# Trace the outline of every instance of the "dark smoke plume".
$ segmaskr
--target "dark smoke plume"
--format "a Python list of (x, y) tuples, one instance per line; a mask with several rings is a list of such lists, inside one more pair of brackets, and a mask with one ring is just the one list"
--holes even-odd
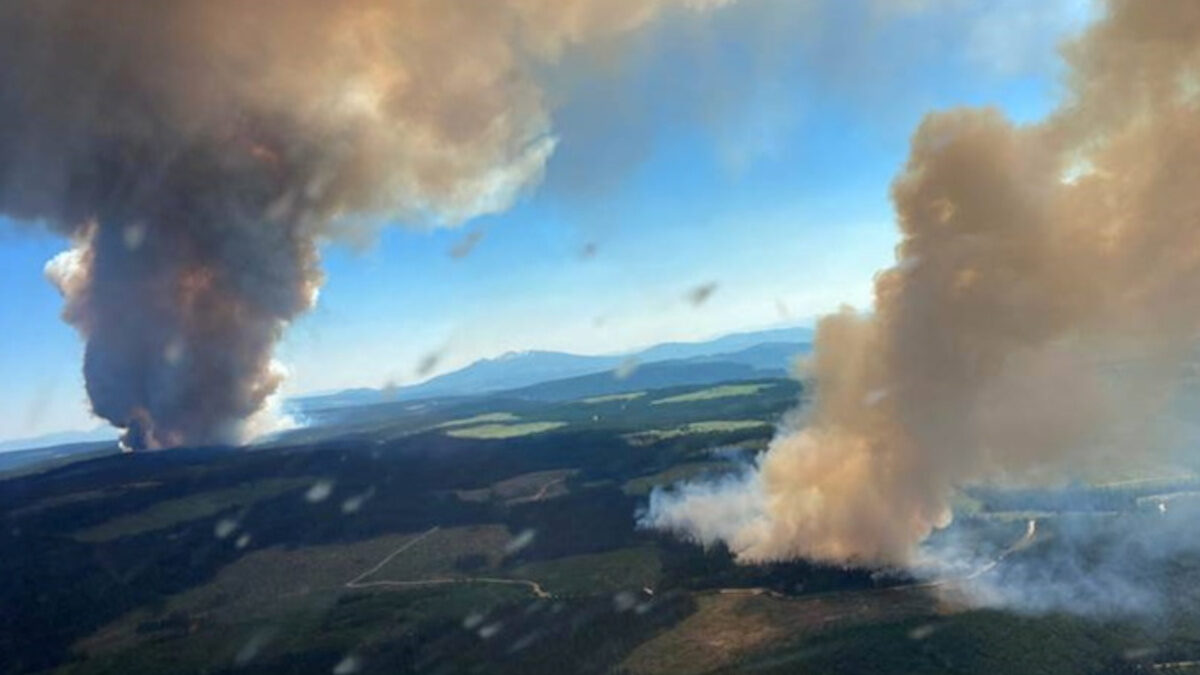
[(712, 0), (338, 0), (48, 0), (0, 4), (0, 214), (41, 223), (73, 239), (74, 247), (46, 269), (66, 298), (65, 316), (87, 340), (84, 370), (93, 411), (122, 429), (129, 449), (239, 440), (253, 432), (251, 419), (280, 384), (282, 374), (272, 366), (271, 350), (290, 320), (313, 306), (321, 279), (316, 243), (350, 224), (393, 218), (416, 223), (451, 223), (507, 207), (519, 191), (537, 181), (555, 143), (536, 69), (578, 43), (629, 31), (649, 21), (669, 5), (697, 8), (722, 4)]

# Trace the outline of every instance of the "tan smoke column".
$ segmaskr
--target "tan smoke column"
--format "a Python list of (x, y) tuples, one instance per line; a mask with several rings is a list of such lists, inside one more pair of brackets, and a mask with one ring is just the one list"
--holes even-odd
[(76, 246), (46, 269), (66, 298), (65, 316), (87, 339), (84, 372), (94, 412), (126, 430), (125, 443), (134, 448), (237, 441), (281, 380), (270, 354), (288, 321), (313, 306), (321, 280), (316, 243), (323, 237), (386, 218), (426, 224), (453, 224), (471, 216), (504, 209), (522, 189), (536, 182), (555, 143), (537, 71), (577, 43), (611, 37), (645, 24), (669, 6), (700, 9), (722, 3), (711, 0), (49, 0), (5, 3), (0, 8), (0, 214), (42, 223), (73, 238)]
[(1056, 481), (1086, 475), (1091, 469), (1150, 461), (1169, 444), (1161, 419), (1200, 328), (1200, 6), (1192, 0), (1110, 0), (1105, 15), (1065, 52), (1070, 68), (1070, 93), (1055, 114), (1041, 124), (1018, 128), (994, 110), (964, 109), (929, 115), (914, 135), (909, 161), (892, 188), (902, 238), (895, 266), (877, 275), (873, 314), (839, 313), (820, 322), (810, 374), (817, 384), (816, 400), (802, 430), (780, 433), (753, 471), (726, 483), (690, 485), (653, 495), (644, 524), (679, 531), (704, 542), (725, 541), (743, 561), (802, 557), (834, 562), (911, 564), (921, 540), (951, 519), (950, 501), (960, 486), (989, 481)]

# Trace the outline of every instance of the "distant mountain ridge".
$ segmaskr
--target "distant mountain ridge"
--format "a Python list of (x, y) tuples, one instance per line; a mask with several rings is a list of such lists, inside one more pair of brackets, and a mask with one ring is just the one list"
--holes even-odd
[[(786, 375), (789, 358), (810, 348), (814, 332), (806, 326), (731, 334), (706, 341), (664, 343), (631, 353), (610, 355), (581, 355), (549, 351), (531, 351), (505, 354), (499, 357), (477, 361), (461, 369), (432, 378), (424, 382), (387, 391), (376, 389), (352, 389), (330, 394), (295, 398), (288, 402), (302, 411), (375, 404), (380, 402), (440, 397), (477, 395), (505, 391), (520, 395), (560, 397), (538, 389), (539, 385), (599, 375), (617, 383), (609, 385), (598, 379), (559, 384), (555, 390), (590, 392), (628, 391), (631, 386), (670, 386), (728, 379)], [(633, 371), (623, 384), (611, 374), (623, 366), (633, 367)], [(651, 364), (672, 362), (671, 376), (662, 368), (647, 369)], [(684, 363), (695, 372), (693, 376), (678, 369)]]
[(805, 327), (792, 327), (788, 328), (736, 333), (701, 342), (672, 342), (659, 344), (632, 354), (640, 361), (647, 363), (652, 362), (709, 356), (739, 352), (749, 348), (772, 343), (811, 344), (815, 334), (812, 329)]
[(756, 345), (734, 352), (652, 362), (640, 366), (620, 378), (612, 370), (580, 376), (544, 382), (522, 388), (501, 392), (497, 395), (544, 401), (559, 401), (674, 387), (779, 378), (789, 376), (795, 357), (811, 353), (811, 343), (772, 342)]
[(74, 444), (92, 444), (106, 442), (115, 442), (118, 437), (117, 431), (110, 426), (101, 426), (90, 430), (56, 432), (37, 436), (0, 441), (0, 453), (29, 449)]
[[(664, 343), (630, 353), (610, 355), (584, 355), (540, 350), (512, 352), (493, 358), (479, 360), (463, 368), (419, 383), (389, 391), (369, 388), (353, 388), (329, 394), (291, 398), (287, 404), (298, 411), (352, 407), (394, 401), (500, 393), (538, 400), (558, 400), (672, 386), (786, 376), (792, 357), (810, 351), (813, 332), (810, 328), (797, 327), (732, 334), (705, 341)], [(118, 433), (110, 428), (102, 427), (88, 431), (55, 433), (37, 437), (0, 442), (0, 454), (13, 453), (10, 457), (15, 464), (21, 451), (49, 448), (76, 451), (114, 443)], [(626, 377), (616, 378), (614, 370), (628, 366), (631, 371)]]

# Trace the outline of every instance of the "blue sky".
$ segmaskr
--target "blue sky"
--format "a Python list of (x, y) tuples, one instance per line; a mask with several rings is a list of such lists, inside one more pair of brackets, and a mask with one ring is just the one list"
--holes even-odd
[[(889, 181), (905, 158), (910, 132), (926, 111), (958, 105), (996, 105), (1018, 120), (1037, 120), (1061, 94), (1054, 43), (1085, 21), (1088, 9), (1082, 1), (1036, 3), (996, 0), (882, 18), (862, 2), (842, 3), (813, 14), (778, 16), (747, 3), (684, 26), (667, 23), (630, 40), (631, 61), (616, 72), (583, 73), (570, 62), (546, 76), (560, 84), (554, 131), (560, 141), (542, 180), (509, 211), (441, 230), (386, 227), (370, 242), (326, 244), (323, 252), (327, 280), (317, 309), (291, 327), (277, 354), (291, 373), (286, 393), (412, 382), (420, 359), (437, 352), (439, 372), (511, 350), (554, 349), (590, 353), (622, 351), (666, 340), (699, 339), (727, 332), (802, 322), (845, 303), (867, 308), (873, 274), (890, 263), (895, 236), (888, 196)], [(0, 220), (0, 330), (5, 345), (0, 354), (0, 439), (91, 427), (80, 372), (82, 345), (72, 329), (60, 321), (61, 298), (42, 276), (43, 265), (67, 243), (35, 228)], [(710, 300), (697, 308), (684, 298), (689, 290), (707, 282), (719, 285)], [(448, 252), (472, 231), (484, 234), (469, 255), (455, 259)]]

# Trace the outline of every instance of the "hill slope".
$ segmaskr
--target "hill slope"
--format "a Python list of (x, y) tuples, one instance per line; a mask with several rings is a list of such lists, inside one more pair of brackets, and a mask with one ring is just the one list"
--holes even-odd
[[(665, 343), (631, 354), (609, 355), (583, 355), (546, 351), (511, 353), (492, 359), (483, 359), (459, 370), (437, 376), (425, 382), (385, 392), (377, 389), (353, 389), (326, 395), (295, 398), (291, 402), (302, 410), (328, 409), (425, 398), (475, 395), (511, 390), (535, 389), (539, 384), (589, 376), (598, 376), (577, 386), (591, 393), (612, 393), (599, 382), (613, 380), (612, 371), (623, 364), (641, 364), (639, 379), (615, 391), (629, 391), (628, 386), (670, 386), (785, 374), (791, 356), (810, 349), (812, 330), (805, 328), (788, 328), (728, 335), (713, 340), (690, 343)], [(662, 362), (702, 364), (726, 363), (726, 368), (704, 368), (688, 376), (674, 367), (645, 370), (648, 365)], [(737, 365), (770, 372), (754, 374)], [(577, 385), (561, 385), (562, 392)]]

